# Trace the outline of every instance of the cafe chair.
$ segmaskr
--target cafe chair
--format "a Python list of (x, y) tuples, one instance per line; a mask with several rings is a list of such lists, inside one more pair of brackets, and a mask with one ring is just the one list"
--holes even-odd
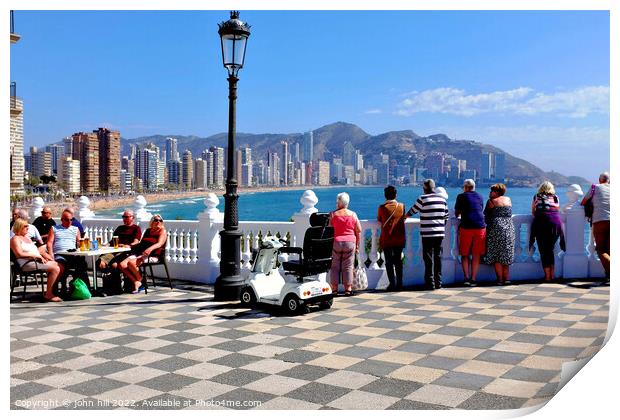
[(155, 278), (153, 270), (153, 266), (161, 266), (163, 265), (170, 288), (173, 289), (172, 281), (170, 276), (166, 258), (166, 254), (165, 245), (160, 249), (162, 249), (161, 258), (156, 258), (150, 257), (146, 260), (143, 263), (140, 267), (142, 272), (143, 284), (146, 295), (148, 287), (148, 278), (147, 267), (150, 272), (150, 277), (154, 288), (156, 287)]
[(35, 284), (40, 281), (41, 285), (41, 290), (43, 294), (45, 293), (44, 288), (45, 280), (44, 276), (48, 272), (41, 267), (31, 271), (23, 271), (22, 267), (32, 261), (35, 263), (35, 268), (38, 264), (33, 257), (31, 258), (22, 265), (19, 264), (13, 252), (10, 252), (11, 262), (11, 289), (10, 300), (12, 301), (15, 285), (19, 282), (23, 283), (23, 290), (22, 299), (25, 300), (28, 280), (31, 276), (35, 280)]

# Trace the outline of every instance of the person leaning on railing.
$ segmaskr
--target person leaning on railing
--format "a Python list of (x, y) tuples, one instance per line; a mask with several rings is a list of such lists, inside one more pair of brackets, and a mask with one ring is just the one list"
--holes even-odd
[(585, 205), (588, 200), (591, 199), (593, 208), (592, 219), (592, 231), (595, 241), (597, 254), (605, 271), (606, 281), (609, 282), (610, 276), (610, 176), (608, 172), (603, 172), (599, 177), (599, 184), (594, 184), (589, 191), (583, 198), (581, 204)]
[(10, 248), (16, 259), (16, 261), (24, 272), (33, 271), (43, 269), (47, 271), (47, 289), (44, 295), (45, 301), (60, 302), (63, 300), (53, 294), (54, 286), (60, 274), (60, 267), (49, 254), (41, 254), (37, 246), (28, 236), (28, 221), (21, 219), (14, 220), (13, 229), (14, 235), (10, 242)]
[(541, 262), (545, 276), (544, 279), (547, 282), (555, 280), (554, 262), (554, 248), (559, 238), (562, 251), (566, 251), (565, 241), (560, 210), (560, 204), (553, 185), (550, 181), (545, 181), (540, 186), (532, 201), (532, 214), (534, 217), (531, 228), (531, 232), (529, 245), (531, 249), (535, 240), (538, 246)]
[(134, 287), (132, 293), (136, 294), (143, 290), (142, 279), (139, 268), (145, 261), (158, 260), (162, 257), (167, 238), (167, 234), (162, 217), (158, 213), (150, 219), (149, 227), (145, 232), (140, 242), (132, 248), (131, 255), (119, 263), (120, 268), (125, 277), (134, 283)]

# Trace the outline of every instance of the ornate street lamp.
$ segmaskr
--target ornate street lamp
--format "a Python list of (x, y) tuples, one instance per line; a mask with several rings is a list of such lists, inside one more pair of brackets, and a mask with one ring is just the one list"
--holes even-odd
[(225, 194), (224, 229), (220, 232), (221, 244), (220, 276), (215, 280), (215, 301), (234, 300), (238, 299), (243, 280), (240, 274), (240, 245), (241, 233), (238, 228), (238, 198), (237, 189), (238, 183), (235, 177), (236, 172), (234, 158), (236, 126), (236, 106), (238, 74), (244, 63), (246, 46), (250, 31), (250, 26), (239, 20), (239, 11), (231, 11), (230, 20), (218, 24), (221, 41), (223, 64), (228, 71), (229, 93), (229, 116), (226, 190)]

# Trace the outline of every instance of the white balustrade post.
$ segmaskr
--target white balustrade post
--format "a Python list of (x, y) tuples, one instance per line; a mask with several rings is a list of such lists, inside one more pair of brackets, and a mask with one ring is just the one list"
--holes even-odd
[(303, 246), (303, 241), (305, 232), (310, 225), (309, 219), (311, 214), (318, 212), (316, 206), (318, 203), (318, 199), (313, 190), (305, 190), (299, 201), (302, 205), (302, 209), (291, 216), (294, 223), (291, 233), (292, 237), (290, 246)]
[(442, 242), (442, 282), (445, 284), (452, 284), (456, 282), (456, 275), (457, 269), (456, 264), (459, 262), (453, 257), (452, 252), (453, 224), (455, 219), (453, 210), (450, 210), (449, 217), (446, 221), (445, 232), (445, 236)]
[(79, 208), (78, 211), (78, 218), (82, 221), (86, 219), (93, 218), (94, 218), (95, 214), (94, 212), (89, 209), (90, 204), (90, 200), (85, 196), (81, 196), (78, 201)]
[(146, 208), (147, 202), (143, 195), (138, 195), (135, 200), (134, 205), (134, 219), (138, 222), (149, 222), (152, 216), (152, 213), (147, 212)]
[(220, 259), (218, 254), (220, 250), (220, 241), (219, 232), (215, 224), (223, 223), (224, 215), (217, 208), (219, 201), (218, 196), (213, 193), (209, 193), (204, 201), (207, 209), (198, 215), (199, 225), (199, 231), (198, 236), (200, 241), (200, 245), (198, 251), (198, 263), (202, 272), (204, 272), (204, 282), (213, 284), (219, 274), (219, 267)]
[(31, 212), (31, 216), (33, 219), (37, 217), (41, 216), (41, 211), (43, 210), (44, 204), (44, 200), (40, 197), (35, 197), (32, 202)]
[(585, 216), (583, 207), (574, 201), (571, 207), (567, 206), (565, 211), (566, 219), (565, 229), (566, 251), (563, 260), (563, 278), (584, 278), (588, 276), (588, 257), (585, 252), (584, 242), (585, 234)]
[(369, 268), (372, 269), (380, 269), (380, 268), (377, 262), (379, 258), (378, 248), (377, 246), (378, 228), (373, 226), (370, 230), (371, 230), (371, 239), (370, 260), (370, 264)]

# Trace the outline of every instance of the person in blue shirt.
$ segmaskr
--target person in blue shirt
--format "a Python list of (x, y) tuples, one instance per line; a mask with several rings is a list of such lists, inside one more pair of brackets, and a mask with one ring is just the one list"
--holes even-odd
[(460, 218), (460, 222), (458, 230), (459, 234), (459, 252), (461, 256), (461, 263), (464, 276), (464, 285), (473, 287), (476, 283), (476, 278), (480, 262), (480, 257), (486, 253), (486, 228), (483, 211), (484, 205), (484, 200), (482, 196), (475, 191), (475, 183), (473, 179), (465, 179), (463, 185), (463, 192), (457, 196), (455, 206), (455, 216)]

